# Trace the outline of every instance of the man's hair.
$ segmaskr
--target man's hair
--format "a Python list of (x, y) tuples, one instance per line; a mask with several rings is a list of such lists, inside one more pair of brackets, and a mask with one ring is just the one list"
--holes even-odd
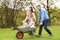
[(39, 4), (38, 6), (40, 6)]

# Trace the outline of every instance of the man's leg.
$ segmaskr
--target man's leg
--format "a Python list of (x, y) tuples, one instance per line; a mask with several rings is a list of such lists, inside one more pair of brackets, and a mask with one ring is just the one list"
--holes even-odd
[(49, 33), (47, 34), (52, 35), (51, 31), (47, 28), (48, 22), (48, 20), (45, 20), (44, 23), (44, 29)]
[(41, 25), (39, 29), (39, 31), (38, 35), (35, 36), (40, 37), (42, 32), (42, 29), (43, 25)]
[(38, 35), (41, 35), (42, 31), (42, 29), (43, 25), (41, 25), (39, 29), (39, 31)]

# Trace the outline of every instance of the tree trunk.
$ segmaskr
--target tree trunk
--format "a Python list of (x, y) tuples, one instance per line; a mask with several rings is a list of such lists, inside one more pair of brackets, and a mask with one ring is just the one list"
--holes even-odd
[(0, 11), (0, 28), (3, 28), (3, 15)]
[(50, 21), (51, 23), (50, 17), (49, 6), (49, 0), (47, 0), (47, 9), (49, 17), (49, 27), (51, 24)]
[(1, 13), (1, 19), (2, 27), (3, 29), (3, 13)]
[(16, 23), (14, 19), (14, 14), (15, 12), (13, 8), (12, 13), (12, 26), (16, 26)]

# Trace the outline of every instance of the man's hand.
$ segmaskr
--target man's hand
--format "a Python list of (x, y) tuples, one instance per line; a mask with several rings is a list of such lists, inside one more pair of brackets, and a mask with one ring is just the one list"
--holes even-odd
[(40, 21), (40, 25), (43, 25), (42, 21), (41, 23)]
[(36, 27), (40, 26), (39, 23), (36, 23), (35, 27), (36, 25)]
[(37, 22), (36, 27), (39, 26), (44, 24), (41, 22), (39, 23), (38, 24)]

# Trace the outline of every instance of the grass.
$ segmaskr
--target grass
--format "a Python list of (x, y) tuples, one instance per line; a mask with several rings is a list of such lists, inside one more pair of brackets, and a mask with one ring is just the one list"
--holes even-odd
[[(52, 37), (48, 35), (48, 34), (43, 28), (42, 35), (41, 37), (31, 37), (27, 34), (28, 33), (24, 34), (24, 38), (22, 39), (17, 39), (16, 37), (16, 33), (19, 31), (15, 30), (16, 31), (9, 29), (11, 28), (0, 29), (0, 40), (60, 40), (60, 26), (52, 26), (48, 27), (51, 31), (53, 34), (53, 36)], [(37, 29), (35, 34), (38, 34), (38, 29)]]

